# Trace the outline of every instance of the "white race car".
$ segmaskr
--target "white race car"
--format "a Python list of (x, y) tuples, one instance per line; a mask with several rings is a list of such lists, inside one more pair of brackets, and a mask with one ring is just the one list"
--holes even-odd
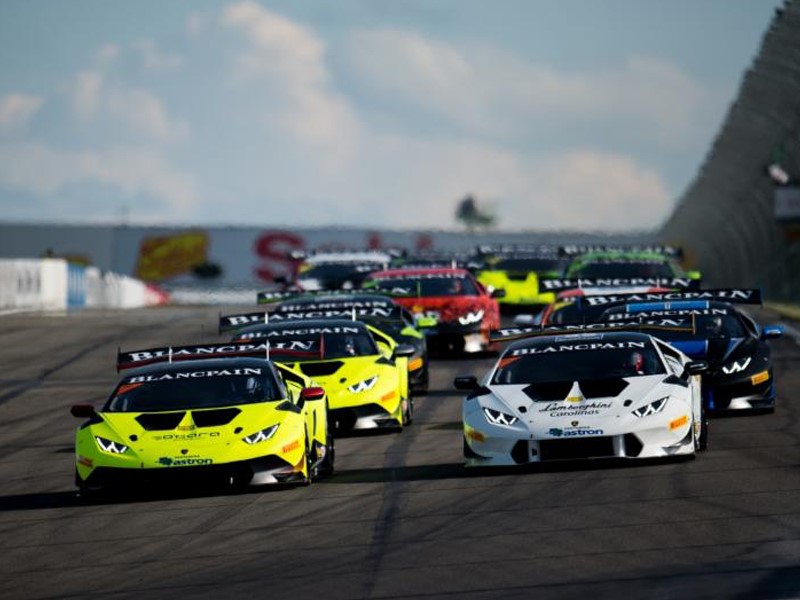
[(503, 352), (494, 367), (480, 383), (475, 377), (457, 377), (455, 387), (470, 392), (463, 403), (464, 454), (467, 466), (503, 466), (552, 461), (598, 458), (644, 458), (690, 455), (704, 448), (707, 431), (702, 406), (699, 374), (708, 368), (702, 361), (692, 362), (684, 353), (643, 332), (648, 326), (640, 323), (635, 326), (641, 331), (620, 331), (623, 325), (601, 332), (589, 326), (497, 330), (495, 339), (520, 339)]

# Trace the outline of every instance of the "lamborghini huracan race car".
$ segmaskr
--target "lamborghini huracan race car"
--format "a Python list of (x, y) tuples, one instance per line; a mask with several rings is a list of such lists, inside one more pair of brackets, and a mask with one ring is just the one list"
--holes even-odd
[(425, 334), (430, 348), (471, 353), (490, 349), (489, 330), (500, 326), (499, 306), (496, 298), (504, 295), (500, 289), (490, 294), (467, 270), (448, 268), (429, 269), (394, 269), (371, 274), (365, 281), (365, 288), (374, 289), (391, 296), (400, 304), (412, 312), (417, 323)]
[(317, 352), (296, 357), (277, 355), (274, 360), (284, 361), (311, 378), (326, 390), (331, 420), (337, 431), (384, 428), (399, 430), (411, 423), (413, 415), (413, 403), (408, 384), (408, 357), (415, 353), (412, 345), (398, 344), (389, 336), (376, 328), (357, 321), (339, 319), (289, 320), (244, 327), (235, 334), (234, 342), (252, 340), (291, 347), (314, 348)]
[(392, 337), (399, 344), (408, 344), (414, 347), (414, 354), (408, 357), (409, 383), (413, 392), (420, 394), (427, 392), (429, 380), (429, 365), (426, 338), (417, 326), (412, 315), (404, 308), (386, 296), (354, 292), (296, 292), (264, 292), (259, 295), (262, 305), (272, 300), (268, 313), (260, 312), (231, 315), (220, 317), (220, 332), (239, 328), (247, 324), (294, 319), (353, 319), (369, 324)]
[[(118, 369), (133, 368), (120, 381), (100, 411), (85, 403), (72, 406), (73, 416), (89, 419), (76, 430), (76, 484), (80, 491), (91, 492), (145, 484), (218, 483), (242, 486), (275, 483), (309, 483), (312, 479), (333, 473), (335, 448), (329, 431), (325, 390), (312, 385), (310, 378), (298, 371), (266, 360), (266, 344), (213, 344), (141, 350), (119, 354)], [(273, 357), (282, 353), (297, 357), (305, 352), (275, 345), (272, 349)]]
[(703, 421), (699, 374), (707, 367), (703, 362), (691, 362), (687, 356), (669, 345), (643, 332), (648, 328), (687, 327), (687, 322), (666, 321), (634, 325), (642, 331), (624, 331), (630, 324), (581, 327), (521, 328), (496, 331), (497, 339), (518, 340), (504, 351), (494, 367), (479, 383), (475, 377), (460, 377), (455, 380), (456, 388), (470, 392), (463, 403), (464, 454), (467, 466), (502, 466), (551, 461), (596, 458), (646, 458), (693, 454), (702, 447)]
[[(780, 337), (784, 330), (779, 326), (760, 326), (748, 315), (730, 303), (761, 304), (760, 290), (740, 290), (707, 290), (707, 296), (729, 298), (725, 302), (709, 300), (685, 299), (672, 299), (668, 301), (628, 302), (607, 309), (600, 319), (607, 321), (664, 318), (695, 318), (695, 331), (665, 331), (652, 333), (693, 358), (707, 361), (710, 369), (702, 376), (705, 407), (710, 411), (743, 410), (773, 411), (776, 395), (770, 349), (767, 340)], [(740, 292), (748, 298), (730, 296), (730, 292)]]
[(321, 290), (357, 289), (369, 273), (387, 268), (394, 258), (388, 253), (377, 251), (364, 251), (360, 252), (320, 252), (309, 255), (298, 265), (295, 283), (300, 289), (312, 291)]
[(673, 254), (653, 248), (622, 247), (618, 248), (593, 249), (585, 253), (574, 255), (564, 271), (564, 277), (578, 279), (629, 278), (686, 278), (696, 280), (700, 280), (700, 275), (697, 271), (685, 272), (678, 263)]
[(485, 265), (476, 275), (478, 280), (488, 289), (505, 289), (505, 295), (498, 299), (502, 309), (505, 304), (509, 307), (539, 307), (555, 302), (555, 292), (543, 290), (539, 280), (548, 279), (556, 279), (561, 277), (565, 262), (556, 247), (538, 246), (479, 246), (478, 253)]

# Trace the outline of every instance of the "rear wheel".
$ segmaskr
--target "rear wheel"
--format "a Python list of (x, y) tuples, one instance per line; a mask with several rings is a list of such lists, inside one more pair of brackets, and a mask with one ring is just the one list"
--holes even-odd
[(325, 448), (325, 455), (323, 459), (317, 467), (315, 475), (318, 478), (330, 477), (334, 472), (335, 454), (334, 439), (330, 431), (328, 430)]
[(697, 442), (696, 447), (698, 451), (705, 451), (708, 449), (709, 427), (708, 416), (706, 410), (702, 408), (700, 419), (701, 426), (700, 427), (700, 433), (699, 438)]
[(413, 421), (413, 397), (409, 396), (405, 401), (405, 409), (402, 416), (402, 423), (404, 427), (410, 425)]

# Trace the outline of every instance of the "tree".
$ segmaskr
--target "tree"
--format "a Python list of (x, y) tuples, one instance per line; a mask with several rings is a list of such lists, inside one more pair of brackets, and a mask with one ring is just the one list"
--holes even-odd
[(487, 228), (492, 226), (495, 221), (495, 216), (479, 208), (476, 201), (472, 195), (469, 194), (459, 202), (456, 208), (455, 217), (457, 221), (462, 223), (470, 230), (483, 227)]

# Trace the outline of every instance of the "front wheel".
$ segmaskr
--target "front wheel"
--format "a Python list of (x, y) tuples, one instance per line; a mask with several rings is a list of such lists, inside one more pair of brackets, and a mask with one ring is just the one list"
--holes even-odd
[(406, 404), (405, 410), (403, 411), (402, 418), (402, 423), (404, 427), (410, 425), (413, 421), (413, 397), (408, 397), (405, 402)]
[(325, 456), (317, 467), (315, 476), (318, 478), (330, 477), (334, 472), (335, 454), (334, 440), (329, 430), (327, 435), (325, 448)]

